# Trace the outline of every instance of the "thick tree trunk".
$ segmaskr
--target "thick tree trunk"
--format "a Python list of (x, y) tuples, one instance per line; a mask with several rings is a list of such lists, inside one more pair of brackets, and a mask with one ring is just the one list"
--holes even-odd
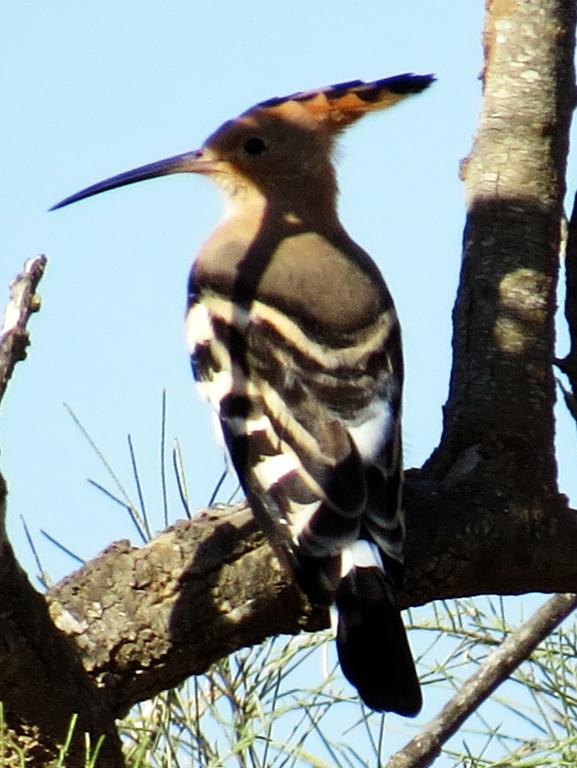
[(575, 99), (574, 58), (575, 2), (571, 0), (494, 0), (489, 3), (484, 39), (483, 103), (479, 128), (472, 152), (461, 168), (468, 198), (468, 215), (464, 233), (462, 274), (454, 314), (454, 360), (441, 444), (426, 467), (428, 473), (437, 478), (489, 483), (517, 503), (557, 493), (553, 411), (555, 388), (552, 365), (555, 339), (554, 323), (569, 130)]

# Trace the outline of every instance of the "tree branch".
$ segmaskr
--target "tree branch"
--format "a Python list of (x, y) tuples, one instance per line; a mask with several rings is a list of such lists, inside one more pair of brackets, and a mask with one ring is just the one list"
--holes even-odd
[(387, 763), (387, 768), (425, 768), (431, 765), (439, 755), (443, 745), (496, 689), (536, 648), (577, 607), (577, 594), (556, 594), (527, 621), (510, 634), (506, 640), (488, 656), (481, 666), (461, 687), (436, 717), (427, 724), (418, 735), (414, 738)]
[[(84, 670), (73, 645), (54, 625), (49, 615), (46, 601), (31, 585), (15, 557), (11, 546), (4, 534), (0, 541), (0, 667), (0, 700), (4, 704), (6, 724), (28, 760), (39, 766), (46, 764), (58, 754), (59, 745), (64, 743), (73, 715), (78, 714), (77, 726), (72, 741), (67, 764), (71, 768), (84, 765), (85, 733), (90, 734), (93, 747), (101, 736), (105, 737), (101, 752), (102, 764), (109, 768), (120, 768), (124, 763), (114, 720), (98, 690)], [(29, 339), (26, 326), (30, 316), (40, 307), (35, 292), (47, 260), (40, 256), (27, 262), (23, 271), (11, 284), (11, 300), (6, 311), (0, 339), (0, 400), (17, 362), (25, 358)], [(6, 485), (0, 475), (0, 511), (3, 529), (6, 506)], [(3, 752), (3, 758), (10, 763), (7, 747)]]
[[(2, 326), (0, 330), (0, 404), (17, 362), (26, 358), (26, 349), (29, 343), (27, 324), (30, 317), (40, 307), (35, 292), (44, 270), (46, 260), (44, 256), (39, 256), (26, 262), (23, 270), (10, 285), (10, 300), (5, 310)], [(4, 479), (0, 473), (0, 542), (5, 542), (6, 538), (5, 527), (5, 509), (7, 490)]]
[(0, 331), (0, 402), (2, 401), (8, 382), (18, 361), (25, 359), (29, 338), (26, 326), (30, 316), (39, 309), (39, 302), (35, 293), (38, 284), (43, 274), (47, 259), (42, 255), (26, 262), (22, 271), (11, 284), (11, 299), (6, 308), (2, 327)]
[(143, 547), (135, 548), (125, 541), (112, 545), (101, 555), (54, 587), (48, 594), (51, 614), (57, 626), (74, 640), (85, 667), (96, 684), (104, 689), (108, 704), (117, 717), (124, 715), (131, 705), (179, 683), (192, 674), (201, 674), (214, 662), (241, 648), (255, 644), (272, 635), (297, 633), (305, 628), (312, 629), (327, 625), (326, 612), (312, 608), (281, 567), (247, 506), (207, 512), (195, 520), (183, 522), (167, 530)]
[[(177, 523), (140, 549), (119, 541), (48, 592), (51, 615), (58, 627), (73, 640), (93, 681), (103, 689), (109, 708), (119, 717), (132, 705), (207, 669), (212, 662), (271, 636), (328, 627), (327, 612), (312, 608), (280, 565), (247, 506), (207, 511), (195, 520)], [(468, 496), (466, 490), (435, 485), (415, 471), (408, 476), (406, 502), (410, 545), (407, 558), (406, 592), (400, 597), (403, 608), (439, 598), (488, 593), (508, 594), (529, 591), (577, 590), (577, 562), (574, 556), (574, 542), (577, 538), (577, 514), (560, 505), (542, 509), (508, 509), (502, 500)]]

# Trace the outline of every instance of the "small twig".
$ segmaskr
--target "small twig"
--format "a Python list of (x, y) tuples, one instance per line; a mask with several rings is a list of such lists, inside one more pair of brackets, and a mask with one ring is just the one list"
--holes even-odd
[(404, 748), (395, 754), (387, 764), (387, 768), (424, 768), (431, 765), (439, 755), (443, 744), (454, 735), (464, 722), (492, 693), (577, 606), (577, 594), (556, 594), (549, 600), (527, 621), (519, 627), (496, 649), (487, 658), (480, 668), (467, 680), (436, 717), (431, 720), (418, 735), (411, 740)]
[[(577, 424), (577, 395), (565, 388), (561, 381), (557, 380), (557, 382), (562, 392), (565, 404), (570, 414)], [(574, 386), (574, 391), (577, 392), (577, 388), (576, 390)]]
[(41, 255), (27, 261), (22, 272), (15, 278), (10, 287), (11, 291), (11, 297), (5, 311), (3, 323), (0, 329), (0, 402), (3, 397), (9, 380), (17, 362), (26, 358), (26, 351), (29, 341), (26, 325), (31, 315), (39, 309), (40, 303), (36, 293), (37, 286), (43, 274), (46, 263), (46, 257)]
[[(568, 407), (577, 395), (577, 193), (574, 200), (572, 215), (568, 224), (565, 266), (565, 273), (566, 293), (564, 310), (570, 339), (570, 350), (566, 357), (555, 361), (556, 365), (568, 377), (572, 392), (573, 400), (567, 401), (566, 389), (564, 392)], [(572, 409), (570, 408), (572, 415), (576, 418)]]

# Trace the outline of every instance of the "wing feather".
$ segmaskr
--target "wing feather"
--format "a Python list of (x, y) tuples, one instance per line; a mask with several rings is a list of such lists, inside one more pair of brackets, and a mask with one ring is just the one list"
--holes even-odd
[[(321, 602), (330, 602), (339, 578), (339, 557), (343, 549), (360, 537), (375, 540), (386, 557), (401, 561), (403, 531), (398, 512), (400, 477), (398, 417), (402, 370), (394, 356), (400, 354), (396, 316), (391, 306), (368, 328), (363, 328), (336, 346), (302, 331), (295, 319), (262, 302), (253, 302), (249, 310), (237, 311), (227, 297), (206, 292), (189, 310), (187, 328), (193, 370), (200, 387), (218, 413), (229, 453), (258, 520), (284, 558), (307, 580), (316, 569), (315, 583), (302, 585)], [(317, 569), (309, 567), (308, 559), (313, 557)]]

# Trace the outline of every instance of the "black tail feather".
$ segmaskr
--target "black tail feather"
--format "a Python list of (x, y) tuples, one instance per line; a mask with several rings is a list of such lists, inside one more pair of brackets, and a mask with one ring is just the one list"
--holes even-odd
[(378, 567), (353, 567), (340, 583), (336, 599), (336, 607), (338, 611), (337, 646), (340, 664), (346, 678), (356, 687), (361, 698), (368, 707), (378, 711), (391, 711), (406, 716), (415, 716), (421, 710), (422, 698), (419, 683), (402, 619), (391, 588), (384, 573)]

